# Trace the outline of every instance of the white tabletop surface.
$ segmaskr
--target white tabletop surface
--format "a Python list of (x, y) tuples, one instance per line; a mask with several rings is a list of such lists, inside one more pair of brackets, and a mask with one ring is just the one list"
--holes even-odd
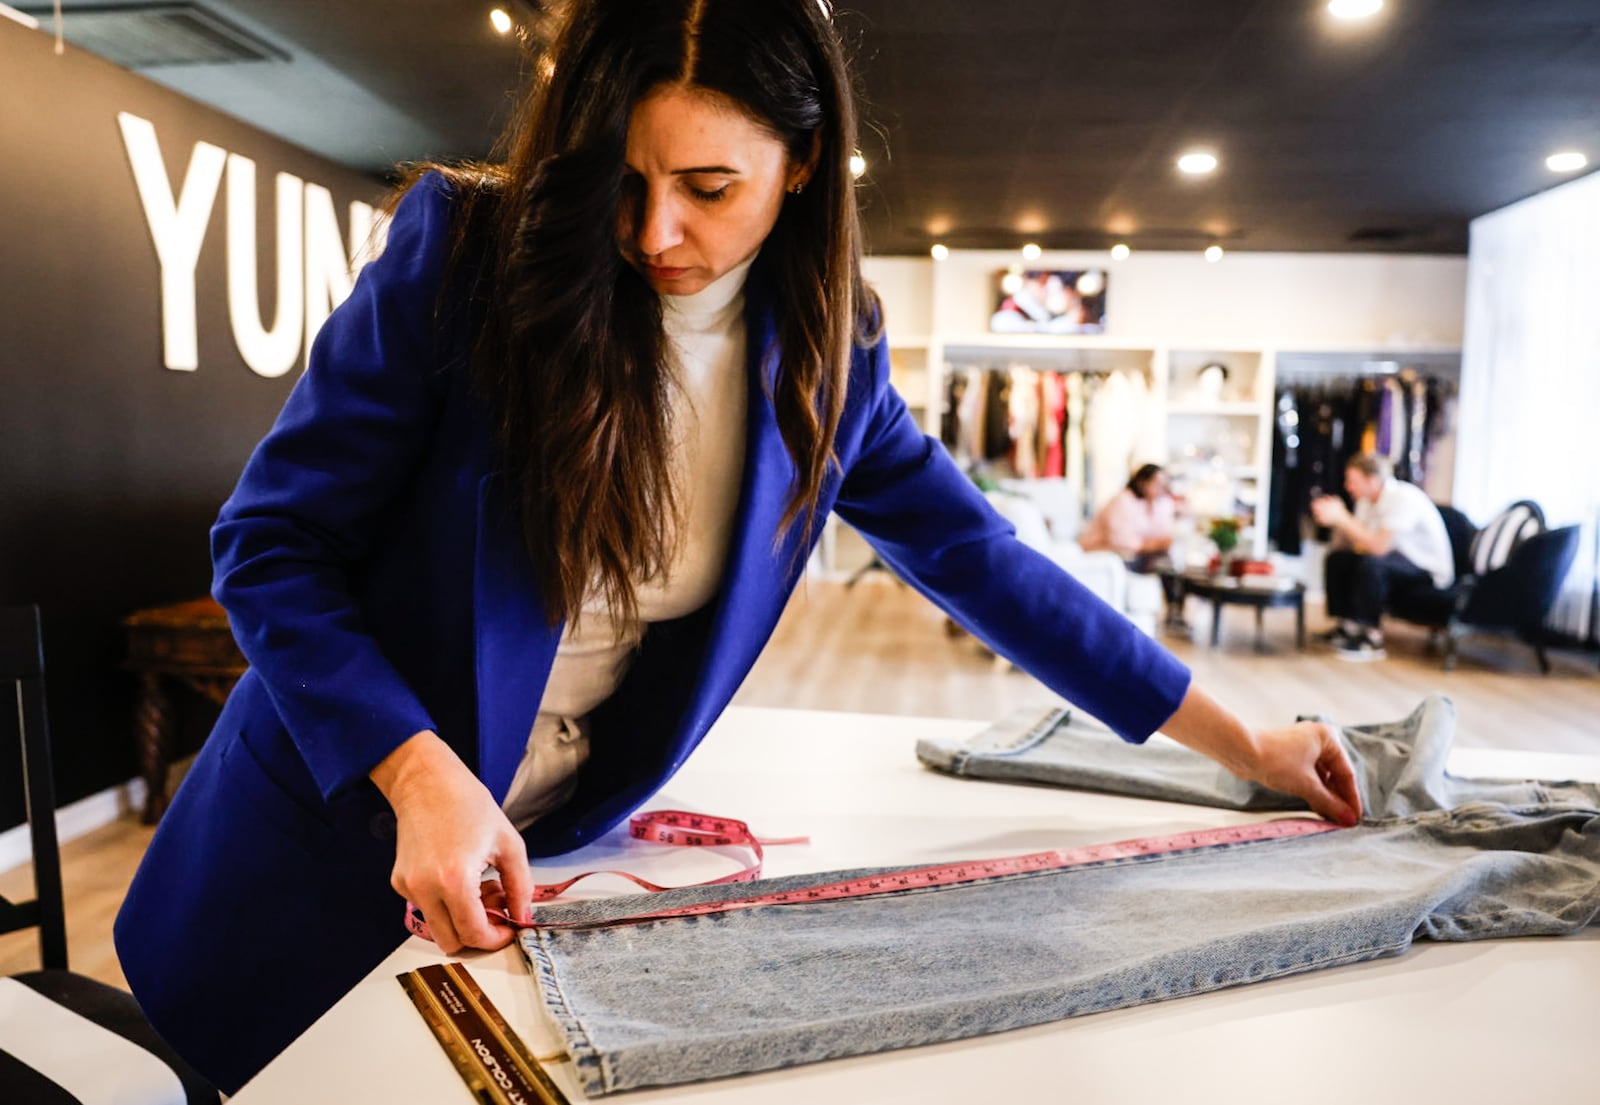
[[(784, 1103), (1074, 1102), (1376, 1105), (1437, 1102), (1600, 1101), (1594, 1010), (1600, 998), (1600, 926), (1574, 936), (1447, 944), (1420, 943), (1404, 956), (979, 1038), (616, 1097), (629, 1105), (776, 1105)], [(811, 843), (767, 849), (767, 875), (996, 856), (1257, 820), (1248, 814), (1060, 790), (958, 779), (922, 768), (912, 751), (919, 736), (970, 736), (985, 723), (735, 707), (730, 710), (683, 770), (647, 807), (699, 810), (747, 820), (762, 837), (809, 834)], [(470, 1104), (469, 1093), (394, 978), (402, 972), (445, 960), (430, 943), (410, 938), (231, 1100), (239, 1105)], [(614, 836), (535, 872), (541, 882), (584, 869), (623, 866), (661, 883), (693, 882), (739, 867), (735, 853), (671, 849)], [(476, 981), (538, 1056), (560, 1051), (537, 1006), (534, 986), (516, 949), (463, 957)], [(1462, 751), (1450, 761), (1456, 774), (1496, 777), (1600, 779), (1600, 757)], [(547, 1068), (574, 1103), (583, 1101), (564, 1062)], [(598, 891), (620, 893), (632, 888), (620, 881)]]

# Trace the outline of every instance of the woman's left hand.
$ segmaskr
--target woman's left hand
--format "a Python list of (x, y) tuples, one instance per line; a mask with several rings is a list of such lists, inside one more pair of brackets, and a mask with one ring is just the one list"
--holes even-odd
[(1362, 801), (1351, 764), (1332, 727), (1323, 722), (1303, 721), (1281, 728), (1259, 731), (1254, 736), (1255, 762), (1241, 765), (1235, 772), (1275, 790), (1302, 798), (1320, 815), (1344, 826), (1356, 825), (1362, 813)]
[(1362, 815), (1362, 800), (1351, 763), (1330, 724), (1306, 721), (1278, 728), (1252, 731), (1192, 683), (1180, 707), (1161, 729), (1169, 737), (1212, 758), (1239, 777), (1303, 799), (1318, 814), (1346, 827), (1356, 824)]

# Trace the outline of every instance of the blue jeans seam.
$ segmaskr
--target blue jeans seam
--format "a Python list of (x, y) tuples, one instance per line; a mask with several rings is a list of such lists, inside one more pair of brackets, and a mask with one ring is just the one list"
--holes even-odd
[(557, 1025), (566, 1043), (568, 1054), (587, 1094), (603, 1094), (614, 1088), (615, 1082), (607, 1068), (607, 1057), (595, 1046), (589, 1033), (568, 999), (546, 945), (547, 933), (535, 930), (536, 940), (519, 942), (527, 954), (525, 958), (538, 978), (540, 992), (547, 1014)]

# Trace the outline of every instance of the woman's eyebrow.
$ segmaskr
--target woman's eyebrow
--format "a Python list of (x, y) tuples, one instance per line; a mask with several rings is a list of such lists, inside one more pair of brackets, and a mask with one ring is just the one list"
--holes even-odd
[(724, 175), (737, 176), (742, 175), (739, 170), (726, 166), (707, 166), (693, 167), (673, 170), (671, 175)]

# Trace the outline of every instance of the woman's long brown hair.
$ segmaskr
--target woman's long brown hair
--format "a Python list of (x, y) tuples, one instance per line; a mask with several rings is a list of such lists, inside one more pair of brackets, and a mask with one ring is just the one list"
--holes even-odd
[(831, 463), (853, 348), (876, 340), (881, 308), (860, 275), (860, 232), (850, 158), (856, 147), (856, 115), (849, 71), (828, 11), (816, 0), (573, 0), (555, 19), (538, 75), (499, 147), (500, 161), (462, 166), (416, 165), (408, 180), (436, 168), (449, 179), (458, 198), (455, 262), (479, 255), (486, 321), (471, 358), (474, 386), (493, 414), (499, 462), (514, 491), (522, 532), (551, 622), (577, 618), (582, 604), (599, 600), (620, 623), (637, 618), (636, 584), (667, 575), (683, 513), (672, 469), (671, 387), (658, 297), (622, 257), (615, 240), (631, 109), (648, 91), (665, 83), (682, 83), (721, 94), (784, 142), (792, 159), (816, 162), (804, 194), (789, 196), (755, 267), (774, 297), (780, 358), (771, 391), (778, 425), (796, 473), (776, 544), (795, 523), (816, 533), (818, 499)]

